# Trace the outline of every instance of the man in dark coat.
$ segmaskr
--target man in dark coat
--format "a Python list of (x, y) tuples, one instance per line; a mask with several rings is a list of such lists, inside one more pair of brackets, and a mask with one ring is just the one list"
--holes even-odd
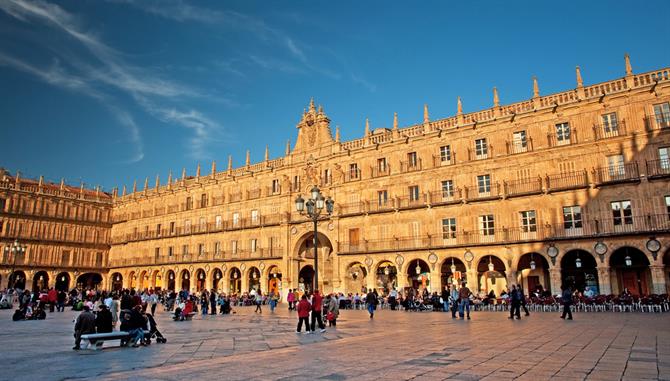
[(562, 297), (563, 311), (561, 317), (563, 319), (565, 319), (567, 314), (567, 320), (573, 320), (572, 315), (570, 305), (571, 307), (572, 301), (572, 291), (570, 287), (571, 286), (565, 285), (563, 288)]
[(509, 318), (512, 319), (516, 316), (517, 319), (521, 320), (520, 314), (521, 298), (519, 290), (517, 289), (515, 285), (512, 285), (512, 288), (510, 292), (510, 297), (511, 303), (510, 314)]
[(101, 304), (99, 308), (101, 308), (97, 314), (95, 321), (96, 328), (98, 333), (107, 333), (112, 332), (113, 328), (112, 317), (111, 313), (105, 304)]
[(217, 297), (216, 290), (212, 288), (209, 297), (209, 301), (211, 306), (211, 310), (210, 314), (212, 315), (216, 315), (216, 307)]
[(95, 333), (95, 316), (90, 310), (88, 306), (84, 305), (82, 311), (78, 317), (77, 317), (74, 329), (75, 343), (73, 350), (80, 350), (81, 336), (85, 334)]

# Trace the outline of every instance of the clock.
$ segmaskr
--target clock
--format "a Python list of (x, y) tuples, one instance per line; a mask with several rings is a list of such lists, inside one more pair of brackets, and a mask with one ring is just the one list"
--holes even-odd
[(660, 251), (661, 247), (661, 243), (655, 238), (652, 238), (647, 241), (646, 246), (647, 250), (648, 250), (653, 253)]
[(367, 266), (371, 266), (373, 263), (373, 259), (369, 257), (368, 256), (365, 260), (365, 262)]
[(474, 258), (474, 254), (471, 251), (467, 250), (464, 254), (464, 259), (468, 262), (472, 262)]
[(551, 258), (555, 258), (558, 256), (559, 252), (559, 251), (557, 247), (553, 245), (552, 245), (547, 249), (547, 253)]
[(607, 253), (608, 249), (607, 245), (603, 242), (597, 242), (594, 247), (594, 251), (599, 255), (603, 255)]
[(398, 255), (395, 259), (396, 263), (401, 267), (404, 262), (404, 258), (400, 255)]
[(437, 262), (438, 258), (436, 254), (435, 253), (431, 253), (428, 257), (428, 261), (432, 264), (435, 264)]

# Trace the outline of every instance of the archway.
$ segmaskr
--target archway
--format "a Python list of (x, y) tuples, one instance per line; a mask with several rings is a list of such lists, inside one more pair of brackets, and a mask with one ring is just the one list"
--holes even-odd
[(618, 294), (622, 292), (626, 287), (632, 295), (649, 295), (651, 290), (653, 290), (650, 267), (650, 263), (646, 255), (637, 248), (629, 247), (621, 247), (613, 252), (610, 258), (610, 265), (612, 273), (610, 277), (612, 280), (612, 294)]
[(380, 290), (382, 295), (388, 295), (392, 289), (396, 289), (398, 284), (397, 272), (397, 268), (392, 262), (388, 261), (382, 261), (377, 267), (376, 273), (375, 286)]
[(529, 295), (533, 293), (540, 295), (546, 292), (557, 292), (561, 290), (551, 290), (550, 284), (551, 285), (549, 273), (549, 264), (545, 257), (538, 253), (527, 253), (520, 257), (517, 267), (518, 271), (518, 277), (517, 281), (522, 287), (525, 293)]
[(174, 271), (172, 270), (168, 270), (167, 273), (167, 290), (171, 291), (175, 291), (176, 289), (176, 275)]
[(407, 267), (407, 277), (408, 283), (411, 288), (420, 293), (422, 293), (424, 289), (428, 289), (431, 287), (430, 282), (430, 269), (428, 264), (424, 261), (420, 259), (411, 260)]
[(212, 289), (213, 289), (218, 291), (220, 287), (220, 283), (223, 276), (222, 272), (219, 268), (215, 268), (212, 274)]
[(271, 266), (268, 272), (268, 282), (267, 287), (268, 293), (273, 293), (274, 295), (281, 296), (281, 286), (282, 274), (278, 266)]
[(314, 274), (314, 270), (311, 265), (303, 266), (299, 273), (299, 289), (301, 293), (307, 292), (311, 292), (312, 290)]
[(138, 282), (139, 288), (140, 291), (144, 290), (148, 288), (148, 280), (149, 278), (146, 270), (145, 270), (140, 273), (140, 274)]
[(204, 270), (203, 269), (199, 269), (197, 270), (196, 271), (196, 291), (198, 292), (202, 292), (206, 287), (206, 274)]
[(136, 284), (136, 280), (137, 276), (135, 272), (133, 271), (131, 271), (128, 275), (128, 289), (134, 289)]
[(9, 279), (8, 284), (11, 288), (18, 289), (22, 290), (25, 289), (26, 276), (24, 272), (20, 270), (16, 271), (15, 271), (10, 275)]
[(494, 255), (488, 255), (482, 257), (479, 261), (477, 268), (478, 276), (478, 282), (479, 290), (487, 294), (493, 291), (498, 298), (501, 295), (502, 291), (507, 289), (506, 268), (502, 260)]
[(229, 291), (230, 294), (240, 294), (241, 292), (241, 272), (238, 268), (234, 267), (233, 267), (230, 272), (229, 283), (230, 284)]
[(70, 279), (70, 275), (66, 272), (62, 272), (57, 275), (55, 285), (55, 289), (59, 291), (66, 291), (66, 293), (69, 289)]
[(442, 290), (448, 285), (453, 286), (458, 286), (461, 281), (467, 281), (466, 276), (467, 270), (464, 263), (459, 259), (454, 257), (450, 257), (445, 259), (441, 266), (441, 278), (440, 276)]
[(181, 273), (180, 280), (181, 280), (180, 284), (181, 290), (185, 290), (190, 291), (190, 274), (188, 270), (184, 269)]
[(49, 282), (49, 276), (47, 272), (45, 271), (39, 271), (34, 275), (33, 280), (33, 287), (32, 285), (33, 290), (38, 292), (47, 289)]
[(345, 275), (345, 291), (348, 293), (367, 293), (367, 270), (365, 266), (359, 262), (352, 262), (347, 268)]
[(249, 287), (248, 291), (255, 290), (257, 291), (261, 289), (261, 274), (258, 268), (252, 266), (249, 270), (248, 273), (248, 281)]
[[(331, 241), (325, 234), (318, 232), (316, 236), (316, 246), (319, 258), (318, 277), (319, 285), (310, 285), (308, 289), (311, 290), (315, 287), (323, 290), (324, 281), (332, 281), (333, 273), (332, 266), (323, 266), (326, 262), (331, 261), (331, 255), (333, 248)], [(308, 278), (313, 282), (315, 277), (314, 274), (314, 232), (308, 232), (301, 237), (296, 243), (294, 252), (304, 265), (302, 268), (303, 270), (308, 263), (312, 269), (312, 273)]]
[(112, 290), (117, 291), (119, 291), (123, 289), (123, 276), (119, 273), (117, 272), (112, 274)]
[(595, 258), (587, 251), (576, 249), (565, 254), (561, 260), (561, 275), (563, 287), (569, 286), (574, 290), (576, 289), (588, 296), (598, 295), (599, 291), (597, 265)]
[(152, 275), (151, 278), (151, 286), (154, 290), (158, 291), (162, 289), (162, 278), (161, 274), (159, 270), (154, 270)]
[(77, 286), (82, 289), (96, 289), (101, 283), (103, 279), (101, 274), (97, 273), (84, 273), (77, 278), (76, 283)]

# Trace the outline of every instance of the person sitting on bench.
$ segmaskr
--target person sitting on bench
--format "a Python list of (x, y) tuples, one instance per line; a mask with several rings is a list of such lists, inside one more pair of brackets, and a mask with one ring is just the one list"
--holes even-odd
[(75, 345), (72, 350), (80, 350), (81, 336), (85, 334), (95, 333), (95, 316), (90, 310), (89, 306), (84, 306), (82, 311), (78, 317), (77, 317), (74, 329)]
[(97, 328), (97, 333), (108, 333), (113, 331), (112, 315), (111, 313), (105, 304), (101, 304), (95, 320), (96, 330)]
[(144, 336), (144, 332), (147, 328), (147, 319), (142, 313), (142, 305), (137, 305), (133, 307), (130, 313), (128, 332), (130, 336), (129, 344), (131, 341), (133, 347), (137, 347), (143, 342)]

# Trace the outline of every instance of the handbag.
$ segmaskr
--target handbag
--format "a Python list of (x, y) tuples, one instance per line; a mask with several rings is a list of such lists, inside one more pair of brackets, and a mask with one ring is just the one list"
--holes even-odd
[(335, 319), (335, 316), (333, 312), (328, 312), (326, 316), (326, 319), (329, 321), (331, 321)]

